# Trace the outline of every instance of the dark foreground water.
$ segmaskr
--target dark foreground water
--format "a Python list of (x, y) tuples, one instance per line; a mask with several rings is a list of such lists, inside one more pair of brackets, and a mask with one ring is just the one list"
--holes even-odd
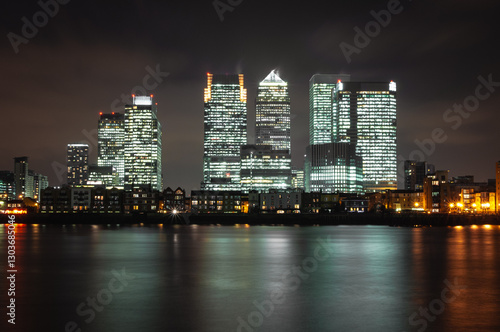
[(1, 295), (2, 317), (0, 331), (79, 331), (156, 331), (500, 331), (500, 226), (486, 226), (455, 228), (394, 228), (382, 226), (282, 227), (231, 227), (189, 226), (177, 227), (145, 226), (66, 226), (22, 225), (17, 227), (16, 256), (16, 326), (7, 324), (6, 306), (7, 300), (6, 264), (7, 260), (6, 225), (0, 225), (2, 274)]

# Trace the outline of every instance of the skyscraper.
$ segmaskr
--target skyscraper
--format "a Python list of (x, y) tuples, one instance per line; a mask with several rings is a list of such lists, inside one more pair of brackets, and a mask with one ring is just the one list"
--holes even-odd
[(283, 190), (291, 187), (291, 162), (290, 155), (287, 150), (273, 150), (271, 145), (245, 145), (241, 147), (241, 190), (246, 193), (253, 190), (260, 192), (266, 192), (270, 189), (274, 189)]
[(259, 85), (256, 101), (256, 145), (271, 145), (273, 150), (287, 150), (290, 152), (290, 99), (288, 91), (288, 84), (279, 77), (277, 73), (273, 70)]
[(101, 167), (108, 167), (110, 166), (115, 168), (118, 175), (118, 180), (117, 187), (124, 187), (124, 152), (125, 130), (124, 114), (119, 113), (103, 114), (101, 111), (98, 123), (98, 160), (97, 165)]
[(336, 87), (337, 82), (341, 80), (346, 82), (350, 80), (350, 75), (346, 74), (314, 74), (309, 81), (309, 144), (311, 145), (315, 144), (332, 143), (332, 92)]
[(241, 182), (243, 191), (256, 190), (260, 192), (266, 192), (270, 189), (286, 189), (291, 187), (291, 155), (290, 150), (291, 146), (290, 131), (290, 99), (288, 91), (288, 84), (279, 77), (273, 69), (259, 85), (256, 101), (256, 145), (248, 145), (243, 147), (241, 151)]
[(89, 179), (87, 184), (95, 186), (101, 186), (109, 189), (112, 188), (119, 188), (124, 186), (119, 184), (119, 179), (118, 174), (114, 166), (105, 166), (89, 165)]
[(247, 143), (247, 91), (244, 86), (244, 74), (226, 75), (220, 75), (207, 73), (207, 86), (204, 91), (204, 146), (202, 190), (240, 190), (240, 148)]
[(68, 169), (67, 176), (67, 181), (68, 185), (83, 185), (87, 183), (88, 177), (88, 169), (89, 171), (88, 158), (89, 148), (88, 144), (67, 144), (67, 165)]
[(18, 157), (14, 158), (14, 173), (15, 195), (18, 200), (26, 197), (26, 180), (28, 176), (28, 157), (24, 156), (22, 157)]
[(332, 138), (334, 142), (347, 142), (356, 145), (356, 153), (362, 157), (363, 163), (363, 176), (364, 190), (368, 193), (388, 189), (397, 189), (396, 127), (397, 123), (396, 114), (396, 82), (373, 83), (357, 82), (345, 82), (339, 81), (335, 90), (332, 105), (332, 114), (333, 119)]
[(317, 144), (308, 146), (306, 150), (306, 179), (305, 184), (307, 192), (317, 192), (322, 191), (326, 193), (340, 192), (341, 193), (359, 193), (363, 192), (363, 187), (362, 158), (356, 153), (354, 144), (348, 143), (325, 143), (323, 144)]
[(153, 100), (153, 95), (147, 96), (138, 96), (132, 95), (133, 99), (132, 105), (125, 105), (124, 125), (125, 129), (124, 152), (124, 179), (125, 189), (130, 190), (134, 188), (145, 187), (149, 187), (154, 190), (162, 190), (162, 132), (161, 125), (157, 116), (157, 105)]

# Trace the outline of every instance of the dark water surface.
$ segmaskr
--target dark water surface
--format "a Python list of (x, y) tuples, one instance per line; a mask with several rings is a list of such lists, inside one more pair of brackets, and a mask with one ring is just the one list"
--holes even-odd
[[(7, 260), (6, 225), (0, 225), (0, 255), (3, 280), (1, 287), (2, 320), (0, 331), (65, 331), (68, 322), (72, 322), (84, 331), (500, 331), (500, 226), (482, 226), (457, 228), (396, 228), (381, 226), (280, 227), (232, 227), (188, 226), (176, 227), (148, 226), (18, 225), (16, 237), (16, 328), (8, 323), (5, 308), (7, 300), (6, 264)], [(94, 309), (87, 301), (97, 297)]]

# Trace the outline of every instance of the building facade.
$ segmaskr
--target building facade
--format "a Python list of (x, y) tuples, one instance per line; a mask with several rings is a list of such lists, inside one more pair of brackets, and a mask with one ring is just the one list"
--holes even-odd
[(288, 91), (288, 84), (279, 77), (277, 73), (273, 70), (264, 80), (259, 83), (258, 91), (256, 101), (256, 145), (270, 145), (273, 150), (286, 150), (291, 151), (290, 122), (290, 99)]
[(332, 138), (334, 142), (347, 142), (355, 145), (357, 154), (363, 159), (363, 183), (365, 192), (375, 192), (389, 189), (393, 190), (397, 189), (397, 166), (396, 133), (397, 124), (396, 113), (396, 82), (373, 83), (359, 82), (345, 82), (339, 81), (335, 90), (332, 105), (333, 121)]
[(105, 166), (89, 165), (89, 178), (87, 182), (88, 185), (104, 187), (105, 188), (116, 188), (123, 189), (123, 185), (120, 185), (119, 174), (114, 166)]
[(240, 190), (241, 186), (240, 181), (240, 148), (247, 143), (247, 91), (244, 86), (244, 74), (234, 75), (220, 75), (207, 73), (207, 86), (204, 91), (204, 145), (202, 190), (217, 191), (226, 190)]
[(356, 154), (356, 150), (354, 145), (350, 143), (327, 143), (323, 144), (309, 145), (306, 150), (305, 175), (306, 173), (305, 186), (307, 192), (318, 192), (320, 191), (328, 193), (338, 192), (345, 193), (363, 193), (363, 167), (362, 158)]
[(21, 199), (25, 197), (26, 191), (26, 180), (28, 176), (28, 157), (24, 156), (22, 157), (18, 157), (14, 158), (14, 183), (15, 193), (16, 199)]
[(309, 81), (309, 145), (332, 143), (332, 104), (333, 100), (332, 98), (336, 85), (339, 80), (346, 82), (350, 81), (350, 75), (344, 74), (314, 74)]
[(291, 159), (288, 150), (273, 150), (272, 145), (245, 145), (241, 147), (241, 189), (245, 194), (254, 190), (258, 192), (265, 192), (274, 189), (278, 189), (283, 190), (291, 187)]
[(185, 204), (186, 197), (185, 190), (179, 187), (174, 190), (168, 186), (163, 192), (161, 196), (161, 205), (160, 209), (169, 212), (175, 211), (180, 212), (187, 210)]
[(88, 172), (89, 166), (88, 162), (89, 154), (89, 148), (88, 144), (68, 144), (67, 147), (67, 185), (83, 185), (87, 183), (88, 177)]
[(191, 191), (191, 213), (241, 213), (242, 196), (240, 191)]
[(49, 186), (48, 177), (44, 175), (37, 173), (32, 170), (28, 170), (27, 186), (27, 192), (26, 197), (32, 197), (35, 201), (40, 202), (41, 192)]
[(291, 173), (291, 188), (294, 189), (298, 189), (305, 190), (305, 173), (303, 168), (299, 168), (295, 167), (292, 166)]
[(125, 119), (124, 114), (119, 113), (103, 114), (101, 111), (98, 123), (98, 154), (97, 165), (101, 167), (114, 167), (118, 175), (118, 182), (116, 185), (123, 188), (124, 184), (125, 171), (124, 160), (125, 127)]
[(300, 213), (302, 204), (302, 191), (270, 191), (272, 192), (264, 193), (260, 194), (260, 209), (261, 213), (275, 213), (279, 214), (296, 213)]
[(126, 190), (131, 190), (134, 188), (146, 187), (156, 190), (162, 190), (162, 128), (157, 116), (157, 105), (153, 99), (153, 95), (147, 96), (138, 96), (132, 95), (133, 99), (132, 105), (125, 105), (125, 111), (124, 122), (125, 130), (124, 153), (124, 186)]
[(16, 197), (14, 175), (14, 173), (9, 171), (0, 171), (0, 201), (5, 202), (9, 200), (14, 200)]

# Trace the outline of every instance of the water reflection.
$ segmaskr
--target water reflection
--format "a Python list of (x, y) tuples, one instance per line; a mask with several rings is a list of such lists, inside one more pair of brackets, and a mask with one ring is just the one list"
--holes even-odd
[[(441, 298), (447, 281), (468, 286), (454, 301), (447, 303), (443, 311), (427, 324), (426, 331), (483, 331), (500, 330), (500, 285), (500, 227), (488, 225), (482, 226), (439, 228), (398, 228), (369, 226), (335, 227), (232, 227), (140, 225), (74, 225), (69, 223), (65, 226), (25, 225), (17, 227), (16, 254), (18, 269), (16, 300), (19, 304), (18, 316), (31, 318), (19, 320), (19, 330), (36, 330), (43, 326), (44, 330), (62, 331), (67, 321), (75, 321), (83, 331), (162, 331), (166, 330), (193, 331), (235, 331), (243, 320), (251, 330), (307, 331), (417, 331), (423, 324), (411, 324), (410, 318), (423, 319), (419, 312), (420, 308), (427, 308)], [(107, 287), (114, 271), (123, 269), (135, 277), (90, 323), (76, 313), (77, 306)], [(330, 251), (326, 260), (315, 259), (320, 243), (327, 244)], [(0, 241), (1, 259), (6, 262), (6, 241)], [(280, 303), (270, 301), (279, 289), (283, 292)], [(0, 233), (5, 240), (7, 228), (1, 224)], [(2, 282), (2, 294), (7, 290)]]

